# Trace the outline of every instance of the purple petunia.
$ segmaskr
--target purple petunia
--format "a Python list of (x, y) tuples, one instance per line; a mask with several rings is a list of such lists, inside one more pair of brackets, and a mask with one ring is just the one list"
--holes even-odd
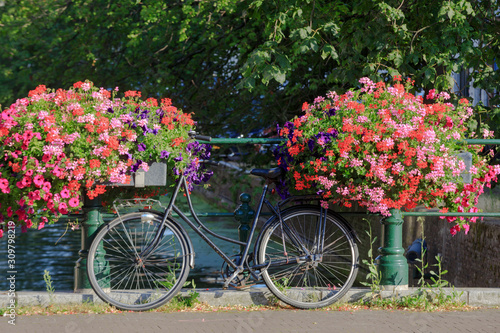
[(144, 143), (140, 143), (139, 145), (138, 143), (138, 151), (145, 151), (146, 149), (146, 145)]
[(169, 157), (170, 154), (171, 153), (165, 150), (162, 150), (160, 154), (160, 157), (163, 159), (165, 159)]
[(183, 160), (182, 154), (180, 153), (179, 152), (179, 157), (174, 158), (175, 163), (176, 162), (179, 162)]

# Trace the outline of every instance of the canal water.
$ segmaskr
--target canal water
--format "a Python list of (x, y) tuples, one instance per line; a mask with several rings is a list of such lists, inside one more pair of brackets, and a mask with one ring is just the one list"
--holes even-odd
[[(26, 233), (21, 233), (20, 228), (16, 229), (15, 247), (16, 273), (16, 291), (30, 290), (37, 291), (46, 290), (46, 284), (44, 280), (44, 271), (48, 271), (52, 280), (52, 285), (56, 291), (66, 291), (73, 290), (75, 262), (79, 259), (78, 252), (80, 248), (80, 230), (67, 230), (67, 224), (61, 221), (52, 225), (47, 226), (40, 230), (30, 230)], [(196, 253), (195, 260), (195, 268), (191, 270), (188, 281), (194, 280), (196, 287), (208, 288), (220, 287), (220, 271), (223, 260), (197, 235), (186, 225), (182, 222), (192, 240), (194, 249)], [(230, 238), (238, 239), (238, 222), (231, 217), (204, 217), (200, 218), (206, 226), (217, 233)], [(0, 239), (0, 292), (8, 290), (7, 272), (8, 268), (8, 261), (7, 238), (5, 233), (4, 237)], [(211, 206), (199, 195), (192, 194), (193, 204), (197, 212), (223, 212)], [(234, 254), (239, 253), (239, 246), (216, 239), (212, 240), (227, 253)]]

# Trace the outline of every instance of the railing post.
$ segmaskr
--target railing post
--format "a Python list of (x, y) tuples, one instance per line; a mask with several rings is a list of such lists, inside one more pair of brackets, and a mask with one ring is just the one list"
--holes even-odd
[[(251, 196), (245, 192), (240, 195), (240, 200), (242, 203), (238, 206), (234, 212), (234, 216), (236, 220), (240, 222), (238, 229), (239, 240), (243, 242), (247, 241), (250, 228), (250, 222), (254, 219), (255, 212), (249, 204), (251, 200)], [(240, 251), (243, 252), (244, 250), (244, 245), (240, 245)]]
[(382, 220), (382, 224), (384, 225), (384, 232), (383, 247), (378, 248), (380, 255), (377, 259), (379, 272), (381, 275), (381, 279), (380, 284), (383, 289), (388, 290), (404, 290), (408, 289), (408, 265), (407, 260), (404, 256), (404, 250), (402, 246), (402, 226), (404, 221), (401, 214), (401, 211), (397, 209), (390, 209), (391, 216), (387, 217)]
[[(76, 263), (74, 271), (75, 278), (74, 285), (74, 292), (84, 292), (92, 289), (87, 276), (87, 261), (88, 251), (95, 234), (99, 228), (104, 223), (100, 209), (102, 207), (100, 198), (97, 198), (92, 200), (88, 198), (86, 194), (84, 194), (84, 221), (82, 222), (81, 239), (81, 249), (79, 252), (79, 258)], [(102, 268), (103, 274), (108, 275), (109, 269), (104, 259), (104, 250), (100, 249), (103, 251), (98, 251), (97, 260), (97, 265)]]

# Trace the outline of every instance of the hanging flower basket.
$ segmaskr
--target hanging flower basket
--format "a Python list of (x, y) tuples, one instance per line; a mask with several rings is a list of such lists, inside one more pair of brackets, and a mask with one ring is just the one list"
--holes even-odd
[(0, 137), (2, 141), (0, 168), (0, 237), (5, 229), (6, 221), (13, 221), (24, 229), (34, 227), (40, 228), (49, 221), (56, 221), (61, 215), (78, 211), (82, 206), (82, 192), (92, 199), (111, 191), (115, 185), (156, 186), (167, 186), (167, 177), (173, 181), (183, 172), (191, 185), (208, 180), (210, 174), (198, 160), (208, 158), (210, 147), (189, 140), (188, 132), (194, 129), (195, 123), (189, 114), (185, 114), (174, 106), (168, 98), (159, 100), (152, 98), (141, 100), (141, 92), (128, 90), (121, 99), (117, 97), (118, 87), (112, 91), (94, 86), (92, 82), (76, 82), (69, 90), (49, 90), (43, 85), (30, 92), (28, 97), (18, 100), (8, 108), (2, 111), (0, 121)]
[[(409, 92), (413, 87), (409, 80), (404, 86), (397, 77), (394, 86), (364, 78), (359, 81), (363, 87), (340, 95), (332, 91), (325, 97), (317, 97), (312, 104), (303, 103), (303, 115), (288, 122), (279, 130), (281, 136), (288, 140), (276, 152), (278, 164), (287, 171), (287, 183), (280, 189), (282, 196), (287, 196), (291, 192), (315, 192), (323, 198), (322, 204), (327, 207), (330, 202), (350, 207), (354, 201), (369, 211), (388, 216), (390, 208), (411, 210), (418, 205), (424, 205), (429, 208), (440, 207), (441, 211), (476, 212), (478, 199), (484, 188), (497, 179), (500, 167), (488, 165), (489, 157), (479, 154), (483, 146), (468, 146), (463, 143), (463, 139), (475, 137), (471, 131), (473, 111), (467, 99), (462, 99), (455, 105), (449, 102), (449, 95), (444, 92), (437, 94), (433, 89), (427, 97), (432, 103), (424, 104), (422, 97)], [(448, 221), (457, 223), (451, 229), (453, 234), (462, 229), (468, 231), (468, 222), (478, 219), (447, 217)], [(485, 129), (483, 133), (484, 138), (492, 137), (492, 132)], [(464, 158), (471, 158), (468, 171)]]

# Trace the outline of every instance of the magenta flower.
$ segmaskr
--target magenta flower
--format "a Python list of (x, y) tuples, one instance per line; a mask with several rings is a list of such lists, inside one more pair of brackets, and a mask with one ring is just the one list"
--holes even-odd
[(70, 199), (68, 203), (70, 207), (77, 207), (79, 205), (79, 201), (78, 197), (74, 197)]
[(44, 154), (42, 158), (42, 162), (46, 163), (49, 162), (52, 156), (48, 154)]
[(41, 175), (36, 175), (33, 180), (34, 184), (39, 188), (43, 186), (44, 184), (44, 177)]
[(28, 176), (26, 176), (21, 180), (21, 184), (22, 183), (24, 187), (28, 187), (31, 186), (32, 182), (32, 178)]
[(0, 190), (4, 193), (10, 193), (10, 189), (8, 180), (6, 179), (0, 179)]
[(50, 191), (51, 187), (51, 183), (49, 182), (44, 182), (42, 190), (47, 193), (48, 192)]
[(61, 202), (58, 207), (58, 211), (62, 214), (66, 214), (68, 213), (67, 204), (63, 202)]
[(62, 198), (65, 198), (66, 199), (70, 197), (70, 191), (66, 188), (64, 188), (60, 193)]

